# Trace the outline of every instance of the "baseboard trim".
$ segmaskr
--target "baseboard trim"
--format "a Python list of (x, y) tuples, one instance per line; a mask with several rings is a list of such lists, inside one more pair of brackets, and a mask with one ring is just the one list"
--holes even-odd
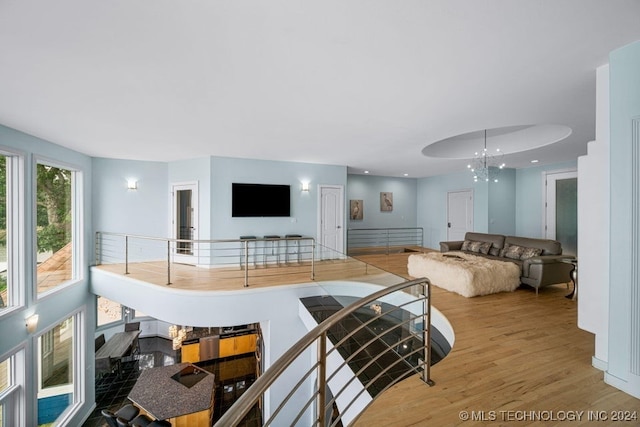
[(603, 371), (607, 371), (608, 367), (608, 362), (600, 359), (594, 356), (592, 358), (592, 366), (597, 369)]

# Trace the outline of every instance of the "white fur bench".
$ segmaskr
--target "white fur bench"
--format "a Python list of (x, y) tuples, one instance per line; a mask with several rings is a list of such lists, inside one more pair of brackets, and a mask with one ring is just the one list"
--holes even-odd
[(460, 252), (431, 252), (422, 254), (411, 254), (408, 259), (408, 271), (409, 275), (416, 278), (425, 277), (429, 279), (433, 285), (461, 295), (467, 297), (478, 296), (507, 291), (513, 291), (519, 286), (521, 268), (513, 262), (493, 260)]

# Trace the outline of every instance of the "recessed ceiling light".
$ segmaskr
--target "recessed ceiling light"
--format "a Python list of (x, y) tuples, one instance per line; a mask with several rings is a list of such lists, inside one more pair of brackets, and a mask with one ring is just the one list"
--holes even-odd
[(369, 174), (369, 171), (367, 170), (364, 171), (365, 174)]
[(536, 159), (537, 160), (531, 160), (531, 163), (537, 163), (540, 161)]
[(410, 175), (407, 173), (402, 174), (406, 177)]

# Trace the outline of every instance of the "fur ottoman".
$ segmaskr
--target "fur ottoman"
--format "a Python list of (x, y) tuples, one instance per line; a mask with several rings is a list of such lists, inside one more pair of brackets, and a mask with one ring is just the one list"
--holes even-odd
[(432, 284), (449, 291), (454, 292), (466, 297), (472, 297), (506, 291), (513, 291), (519, 286), (521, 268), (513, 262), (493, 260), (460, 252), (433, 253), (415, 254), (410, 255), (408, 259), (408, 271), (409, 275), (416, 278), (425, 277), (429, 279)]

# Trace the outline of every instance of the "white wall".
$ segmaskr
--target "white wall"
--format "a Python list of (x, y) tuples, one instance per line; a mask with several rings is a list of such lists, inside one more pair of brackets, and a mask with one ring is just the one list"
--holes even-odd
[(595, 352), (592, 365), (606, 371), (608, 358), (609, 300), (609, 227), (610, 223), (609, 210), (609, 148), (609, 66), (605, 65), (597, 69), (596, 112), (596, 140), (589, 142), (587, 155), (578, 158), (578, 236), (579, 270), (578, 327), (595, 334)]
[(640, 42), (636, 42), (610, 53), (610, 190), (610, 245), (609, 340), (608, 363), (605, 381), (640, 399), (640, 314), (640, 246), (640, 176), (638, 172), (640, 168), (640, 78)]

